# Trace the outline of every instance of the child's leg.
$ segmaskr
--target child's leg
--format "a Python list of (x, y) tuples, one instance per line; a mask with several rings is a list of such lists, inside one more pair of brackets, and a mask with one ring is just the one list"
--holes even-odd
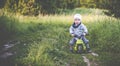
[(74, 38), (72, 38), (69, 43), (70, 49), (70, 51), (73, 51), (73, 46), (76, 42), (76, 39)]
[(85, 36), (82, 36), (82, 39), (86, 46), (88, 52), (91, 52), (89, 44), (89, 40), (86, 39)]

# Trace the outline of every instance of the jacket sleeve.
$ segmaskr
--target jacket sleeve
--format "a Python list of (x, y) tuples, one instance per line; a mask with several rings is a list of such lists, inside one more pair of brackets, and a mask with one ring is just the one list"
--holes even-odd
[(88, 34), (88, 31), (86, 26), (84, 25), (83, 24), (84, 33)]
[(72, 25), (69, 29), (69, 33), (72, 34), (74, 34), (74, 31)]

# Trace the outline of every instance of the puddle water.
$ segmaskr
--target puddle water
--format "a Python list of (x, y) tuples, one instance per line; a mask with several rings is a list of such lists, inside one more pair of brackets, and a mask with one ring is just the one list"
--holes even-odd
[(14, 44), (10, 42), (7, 43), (1, 47), (0, 54), (0, 66), (15, 66), (12, 64), (14, 64), (11, 60), (10, 58), (16, 53), (10, 51), (9, 49), (15, 46), (17, 44)]
[(13, 44), (5, 44), (2, 51), (8, 50), (8, 49), (13, 47), (15, 45)]
[(11, 53), (12, 52), (6, 52), (2, 54), (1, 53), (0, 58), (1, 58), (5, 59), (15, 54)]
[(0, 52), (0, 58), (6, 58), (13, 55), (13, 53), (12, 53), (8, 50), (14, 46), (14, 44), (5, 44)]

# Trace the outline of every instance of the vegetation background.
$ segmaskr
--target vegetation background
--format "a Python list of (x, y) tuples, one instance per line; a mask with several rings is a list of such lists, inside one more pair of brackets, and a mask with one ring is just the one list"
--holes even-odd
[[(66, 65), (75, 66), (86, 66), (86, 64), (83, 60), (82, 56), (79, 54), (73, 54), (69, 52), (69, 49), (68, 44), (70, 39), (72, 38), (69, 33), (69, 28), (71, 25), (73, 21), (73, 15), (76, 13), (80, 13), (82, 16), (82, 21), (87, 27), (89, 31), (89, 36), (86, 37), (90, 40), (90, 47), (91, 45), (93, 51), (99, 54), (99, 56), (97, 57), (93, 57), (93, 56), (89, 54), (84, 54), (90, 59), (91, 63), (91, 66), (119, 66), (120, 64), (120, 43), (120, 35), (120, 18), (119, 20), (120, 14), (120, 10), (119, 6), (120, 4), (120, 0), (0, 0), (0, 49), (2, 50), (3, 46), (3, 45), (10, 44), (14, 44), (14, 46), (13, 47), (9, 49), (9, 51), (14, 53), (14, 55), (6, 59), (8, 60), (4, 62), (6, 63), (1, 63), (1, 61), (5, 61), (0, 59), (0, 65), (5, 64), (7, 65), (5, 66), (68, 66)], [(2, 51), (0, 51), (0, 55), (2, 55)]]

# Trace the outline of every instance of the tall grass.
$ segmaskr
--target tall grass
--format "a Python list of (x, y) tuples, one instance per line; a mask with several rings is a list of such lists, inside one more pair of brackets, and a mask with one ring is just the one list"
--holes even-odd
[(112, 18), (107, 18), (109, 19), (104, 18), (103, 20), (99, 20), (99, 21), (95, 23), (95, 22), (90, 24), (89, 26), (92, 27), (88, 30), (90, 30), (90, 37), (91, 41), (90, 39), (93, 48), (95, 48), (95, 51), (99, 53), (101, 56), (100, 55), (100, 59), (103, 63), (103, 66), (112, 66), (116, 65), (114, 66), (119, 66), (119, 62), (120, 62), (118, 59), (120, 59), (120, 57), (117, 55), (120, 55), (120, 50), (119, 52), (120, 48), (120, 44), (119, 46), (120, 40), (119, 42), (120, 36), (119, 38), (120, 32), (119, 34), (120, 30), (119, 31), (120, 27), (120, 20), (116, 20)]
[[(38, 17), (17, 16), (15, 17), (17, 18), (10, 18), (7, 16), (1, 16), (0, 19), (0, 25), (2, 30), (6, 30), (6, 32), (2, 31), (1, 30), (3, 36), (8, 35), (8, 34), (5, 33), (10, 33), (9, 35), (11, 35), (15, 36), (14, 39), (17, 39), (15, 40), (20, 41), (19, 45), (15, 46), (12, 50), (13, 50), (17, 52), (16, 56), (14, 60), (16, 65), (19, 66), (61, 66), (65, 66), (68, 64), (70, 64), (72, 66), (86, 66), (86, 65), (83, 61), (82, 57), (78, 54), (73, 54), (69, 52), (69, 48), (68, 45), (69, 41), (72, 37), (69, 34), (69, 28), (73, 21), (73, 14), (68, 15), (62, 14), (64, 15), (49, 15), (43, 16), (39, 15)], [(90, 57), (92, 61), (97, 60), (99, 63), (100, 61), (99, 66), (111, 66), (116, 65), (114, 66), (119, 66), (119, 62), (120, 56), (119, 58), (120, 53), (119, 49), (120, 47), (119, 43), (120, 36), (119, 38), (120, 32), (120, 20), (114, 18), (99, 14), (98, 9), (97, 14), (87, 14), (87, 15), (83, 13), (82, 20), (82, 21), (87, 27), (89, 32), (89, 36), (86, 37), (90, 40), (90, 45), (93, 51), (97, 52), (100, 56), (99, 55), (98, 59), (91, 57)]]

